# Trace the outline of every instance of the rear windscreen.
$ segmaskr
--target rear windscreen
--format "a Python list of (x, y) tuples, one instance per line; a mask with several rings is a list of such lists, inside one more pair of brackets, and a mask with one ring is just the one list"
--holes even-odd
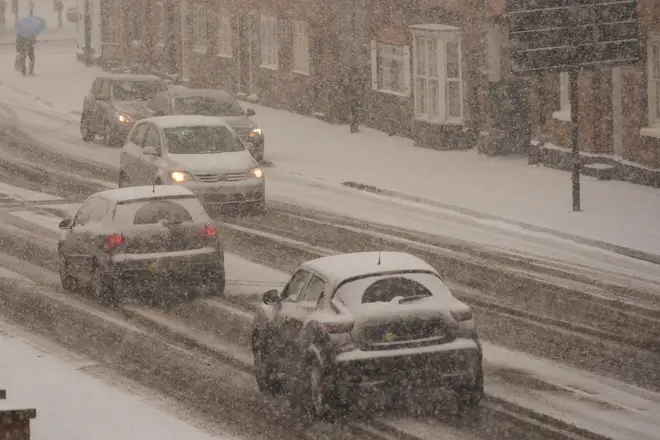
[(177, 198), (139, 201), (118, 205), (115, 215), (115, 220), (123, 224), (143, 225), (152, 224), (156, 224), (162, 222), (170, 223), (203, 222), (209, 220), (208, 216), (197, 198), (192, 197), (188, 198)]

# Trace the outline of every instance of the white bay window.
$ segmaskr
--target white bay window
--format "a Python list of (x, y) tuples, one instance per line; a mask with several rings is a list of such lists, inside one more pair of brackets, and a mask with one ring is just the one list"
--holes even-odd
[(380, 43), (372, 40), (371, 47), (372, 89), (377, 91), (405, 96), (410, 96), (410, 54), (408, 46), (400, 46)]
[(277, 70), (278, 66), (278, 53), (279, 49), (278, 36), (278, 22), (277, 18), (273, 16), (261, 15), (261, 50), (262, 60), (261, 67), (274, 70)]
[(197, 51), (205, 51), (208, 45), (207, 28), (208, 21), (207, 20), (207, 13), (205, 5), (200, 2), (193, 3), (193, 15), (192, 19), (193, 27), (193, 48)]
[(570, 74), (567, 72), (561, 72), (559, 75), (559, 109), (552, 114), (553, 118), (564, 121), (569, 122), (571, 121), (571, 102), (570, 97), (571, 93), (570, 86)]
[(454, 26), (433, 24), (429, 25), (412, 25), (413, 34), (415, 118), (438, 124), (460, 124), (463, 120), (462, 79), (461, 56), (461, 42), (460, 29)]
[(308, 23), (301, 21), (293, 21), (293, 62), (292, 69), (294, 72), (308, 75), (310, 73), (309, 38), (309, 34)]

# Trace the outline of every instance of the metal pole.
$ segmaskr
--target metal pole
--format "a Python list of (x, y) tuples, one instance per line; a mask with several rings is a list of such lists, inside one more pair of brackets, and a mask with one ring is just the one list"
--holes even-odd
[(84, 50), (85, 63), (88, 67), (92, 64), (91, 53), (92, 52), (91, 45), (91, 21), (90, 0), (85, 0), (84, 5), (85, 10), (84, 13)]
[(570, 105), (572, 125), (572, 163), (573, 167), (572, 172), (572, 191), (573, 211), (580, 211), (580, 168), (581, 164), (579, 150), (579, 110), (578, 87), (578, 70), (571, 70), (569, 74)]

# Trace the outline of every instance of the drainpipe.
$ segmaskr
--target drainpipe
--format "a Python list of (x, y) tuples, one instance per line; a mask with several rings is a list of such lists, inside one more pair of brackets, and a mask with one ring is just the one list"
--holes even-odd
[(92, 65), (92, 60), (91, 37), (91, 19), (90, 4), (90, 0), (85, 0), (84, 7), (85, 7), (84, 18), (84, 54), (85, 64), (88, 66)]

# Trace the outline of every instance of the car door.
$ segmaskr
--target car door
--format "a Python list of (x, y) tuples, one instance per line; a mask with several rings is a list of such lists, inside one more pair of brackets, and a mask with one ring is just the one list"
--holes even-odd
[(84, 224), (80, 225), (77, 233), (80, 250), (79, 280), (90, 280), (93, 272), (93, 259), (97, 257), (100, 250), (98, 246), (98, 236), (101, 231), (99, 224), (103, 222), (107, 215), (110, 203), (104, 199), (98, 196), (93, 196), (90, 201), (88, 209), (89, 213), (85, 220)]
[(289, 341), (288, 355), (287, 358), (290, 362), (287, 367), (291, 375), (302, 378), (304, 363), (304, 355), (307, 351), (309, 342), (304, 325), (317, 308), (318, 303), (324, 292), (327, 283), (318, 275), (312, 274), (303, 291), (298, 297), (298, 301), (288, 308), (284, 317), (284, 321), (281, 326), (281, 333), (284, 340)]
[(129, 135), (127, 141), (121, 151), (120, 156), (120, 170), (123, 174), (125, 181), (128, 186), (139, 185), (139, 169), (142, 154), (142, 150), (149, 125), (148, 123), (138, 123), (133, 129)]
[(159, 129), (154, 125), (150, 123), (146, 133), (143, 149), (147, 147), (152, 147), (157, 151), (157, 155), (149, 155), (141, 154), (139, 163), (140, 173), (140, 180), (143, 185), (150, 185), (154, 184), (157, 178), (163, 152)]
[(107, 80), (102, 80), (99, 87), (99, 91), (94, 96), (94, 110), (91, 114), (91, 130), (100, 134), (104, 126), (108, 111), (108, 107), (110, 104), (111, 88), (111, 81)]
[(83, 255), (83, 244), (81, 235), (84, 231), (83, 227), (89, 218), (91, 198), (82, 204), (73, 219), (72, 226), (65, 234), (61, 247), (61, 252), (68, 261), (69, 273), (78, 279), (83, 271), (84, 260)]
[(303, 269), (298, 269), (294, 274), (282, 291), (279, 302), (274, 307), (271, 333), (274, 341), (277, 341), (274, 348), (279, 354), (276, 358), (280, 359), (285, 356), (290, 348), (290, 342), (285, 339), (287, 327), (285, 325), (292, 314), (300, 296), (304, 291), (311, 276), (310, 272)]
[(171, 114), (169, 107), (170, 98), (170, 94), (166, 92), (161, 92), (154, 96), (149, 102), (146, 107), (148, 115), (148, 117), (155, 116), (163, 116)]

